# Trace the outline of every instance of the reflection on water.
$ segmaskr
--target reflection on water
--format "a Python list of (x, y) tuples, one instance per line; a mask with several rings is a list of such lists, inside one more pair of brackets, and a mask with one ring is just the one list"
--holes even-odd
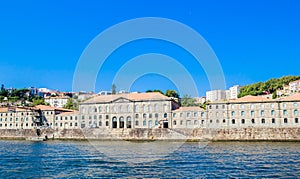
[[(81, 178), (90, 177), (195, 177), (267, 177), (271, 178), (278, 177), (286, 177), (295, 178), (300, 177), (300, 143), (286, 142), (218, 142), (210, 143), (205, 147), (200, 148), (198, 143), (186, 143), (177, 150), (165, 156), (164, 150), (157, 157), (153, 151), (149, 158), (160, 158), (157, 160), (153, 160), (149, 162), (129, 163), (122, 160), (117, 160), (118, 157), (122, 158), (124, 153), (121, 146), (126, 146), (126, 149), (134, 148), (138, 151), (146, 150), (151, 153), (151, 149), (156, 151), (163, 146), (171, 146), (166, 142), (154, 143), (148, 142), (147, 145), (142, 143), (114, 142), (109, 141), (103, 142), (98, 142), (99, 148), (95, 148), (88, 142), (60, 141), (34, 142), (24, 141), (0, 141), (0, 178), (35, 178), (54, 177), (60, 178), (79, 177)], [(138, 152), (133, 155), (129, 155), (129, 158), (139, 160), (137, 156)], [(146, 154), (144, 151), (139, 153)], [(106, 156), (110, 154), (113, 156)]]

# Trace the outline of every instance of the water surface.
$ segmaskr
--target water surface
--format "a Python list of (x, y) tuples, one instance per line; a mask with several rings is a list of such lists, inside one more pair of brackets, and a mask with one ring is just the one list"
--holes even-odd
[[(101, 142), (101, 151), (97, 150), (88, 142), (64, 141), (31, 142), (27, 141), (18, 141), (2, 140), (0, 143), (0, 178), (65, 178), (76, 177), (80, 178), (93, 177), (153, 177), (158, 178), (173, 177), (234, 177), (275, 178), (279, 177), (286, 178), (300, 178), (300, 143), (294, 142), (216, 142), (210, 143), (205, 147), (201, 146), (197, 143), (186, 143), (170, 154), (158, 157), (160, 159), (147, 162), (129, 163), (123, 160), (118, 160), (117, 157), (124, 158), (124, 153), (120, 153), (115, 143), (108, 142)], [(126, 145), (132, 148), (137, 145), (126, 142), (120, 142), (120, 147)], [(153, 145), (169, 145), (167, 144), (153, 143)], [(107, 156), (107, 154), (113, 154), (113, 157)], [(156, 157), (154, 153), (149, 157)], [(127, 155), (130, 157), (138, 157), (133, 155)], [(137, 150), (144, 150), (142, 148)]]

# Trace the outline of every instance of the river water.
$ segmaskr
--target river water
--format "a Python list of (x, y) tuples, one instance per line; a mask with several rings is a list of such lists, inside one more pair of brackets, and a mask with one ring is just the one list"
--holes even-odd
[[(28, 141), (18, 141), (2, 140), (0, 143), (0, 178), (65, 178), (110, 177), (146, 177), (157, 178), (192, 177), (209, 178), (222, 177), (247, 178), (251, 177), (256, 178), (300, 178), (300, 142), (209, 142), (204, 144), (194, 143), (181, 143), (161, 142), (152, 142), (142, 143), (119, 141), (120, 142), (107, 141), (98, 142), (99, 147), (91, 142), (63, 141), (32, 142)], [(140, 152), (151, 148), (152, 153)], [(146, 160), (139, 155), (149, 156)], [(166, 148), (173, 151), (166, 152)], [(129, 153), (124, 152), (125, 147)], [(161, 154), (156, 151), (163, 151)]]

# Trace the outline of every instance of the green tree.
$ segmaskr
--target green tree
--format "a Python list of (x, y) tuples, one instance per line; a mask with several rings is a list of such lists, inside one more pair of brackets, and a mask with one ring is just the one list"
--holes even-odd
[(1, 86), (0, 95), (1, 96), (7, 97), (8, 96), (8, 92), (5, 88), (3, 83)]
[(196, 100), (192, 98), (192, 97), (188, 95), (184, 95), (181, 99), (181, 105), (184, 107), (193, 106), (197, 106), (196, 101)]
[(67, 101), (67, 103), (62, 107), (64, 108), (74, 110), (78, 110), (78, 103), (74, 100), (71, 98), (70, 97)]
[(33, 106), (42, 105), (47, 105), (45, 102), (44, 98), (42, 98), (37, 96), (33, 98), (33, 100), (32, 98)]
[(272, 97), (272, 99), (276, 99), (277, 97), (277, 93), (275, 92), (277, 91), (273, 92)]
[(154, 92), (158, 92), (162, 94), (164, 94), (161, 90), (155, 89), (153, 90), (147, 90), (146, 93)]
[(166, 90), (166, 91), (165, 95), (169, 97), (179, 98), (179, 93), (178, 95), (177, 91), (173, 90)]

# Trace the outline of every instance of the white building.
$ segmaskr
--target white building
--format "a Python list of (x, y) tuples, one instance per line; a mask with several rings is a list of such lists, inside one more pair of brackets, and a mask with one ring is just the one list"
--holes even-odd
[(207, 91), (206, 94), (206, 100), (211, 102), (216, 101), (224, 100), (228, 99), (228, 90), (213, 90), (211, 91)]
[(238, 97), (239, 92), (240, 92), (241, 87), (242, 86), (236, 85), (229, 88), (230, 95), (229, 99), (237, 99)]
[(295, 93), (300, 91), (300, 80), (295, 80), (297, 81), (290, 82), (289, 85), (290, 91), (291, 93)]
[(70, 97), (68, 96), (64, 96), (62, 97), (47, 97), (45, 98), (45, 102), (50, 104), (50, 106), (55, 107), (62, 108), (67, 102)]

